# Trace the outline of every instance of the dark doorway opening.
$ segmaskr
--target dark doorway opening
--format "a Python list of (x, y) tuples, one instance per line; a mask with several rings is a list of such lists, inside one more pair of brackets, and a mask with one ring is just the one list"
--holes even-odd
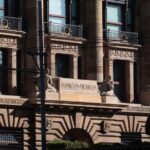
[(64, 140), (76, 141), (85, 142), (89, 145), (89, 146), (93, 144), (92, 138), (90, 136), (87, 132), (81, 129), (74, 128), (76, 129), (72, 129), (67, 132), (64, 136)]
[(69, 78), (70, 76), (70, 59), (69, 55), (57, 54), (56, 55), (56, 76), (59, 77), (64, 77)]
[(125, 65), (126, 65), (125, 61), (119, 60), (115, 60), (113, 64), (114, 72), (113, 71), (114, 75), (114, 81), (116, 81), (120, 83), (116, 85), (114, 85), (114, 92), (115, 94), (119, 99), (120, 100), (123, 102), (125, 102), (126, 98), (126, 91), (125, 86), (126, 88), (125, 81), (126, 78), (125, 73), (125, 68), (126, 70)]

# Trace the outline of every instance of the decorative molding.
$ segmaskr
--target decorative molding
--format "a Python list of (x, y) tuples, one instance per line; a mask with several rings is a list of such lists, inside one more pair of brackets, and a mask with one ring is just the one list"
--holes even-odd
[(46, 127), (47, 129), (51, 129), (53, 124), (53, 119), (51, 117), (50, 119), (46, 119)]
[(13, 99), (9, 98), (0, 98), (0, 105), (11, 105), (15, 106), (18, 105), (16, 106), (20, 105), (19, 106), (23, 105), (26, 101), (27, 100), (19, 99), (15, 99), (11, 98)]
[(101, 132), (106, 133), (108, 133), (110, 130), (111, 125), (107, 120), (106, 122), (105, 120), (101, 122)]
[(0, 38), (0, 43), (1, 47), (6, 48), (10, 48), (17, 49), (17, 39), (15, 38), (1, 37)]
[(135, 60), (136, 58), (136, 56), (134, 52), (133, 51), (129, 51), (117, 50), (109, 50), (109, 57), (112, 59), (118, 59), (131, 60)]
[(51, 43), (51, 49), (54, 49), (68, 51), (78, 51), (79, 47), (78, 45), (69, 44), (59, 43)]

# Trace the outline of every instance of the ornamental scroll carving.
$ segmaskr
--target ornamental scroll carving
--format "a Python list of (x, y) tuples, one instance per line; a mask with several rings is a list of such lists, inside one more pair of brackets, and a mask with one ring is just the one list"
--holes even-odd
[(129, 51), (115, 50), (109, 50), (109, 57), (112, 58), (116, 58), (128, 60), (134, 60), (135, 58), (136, 57), (134, 52), (133, 51)]
[(17, 47), (17, 39), (13, 38), (0, 37), (0, 43), (1, 47), (8, 48), (12, 48), (16, 49)]

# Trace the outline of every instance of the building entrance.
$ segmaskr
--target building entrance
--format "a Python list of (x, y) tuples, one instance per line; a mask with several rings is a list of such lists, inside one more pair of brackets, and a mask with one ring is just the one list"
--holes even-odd
[(64, 77), (69, 78), (70, 76), (70, 59), (69, 55), (57, 54), (56, 55), (56, 76), (59, 77)]
[(119, 99), (120, 100), (123, 102), (125, 102), (126, 98), (126, 94), (125, 96), (126, 91), (124, 90), (126, 90), (125, 85), (126, 87), (125, 82), (126, 77), (125, 74), (125, 65), (126, 65), (125, 61), (119, 60), (114, 60), (113, 66), (114, 70), (113, 73), (114, 81), (116, 81), (120, 83), (116, 85), (114, 85), (114, 92), (115, 94)]

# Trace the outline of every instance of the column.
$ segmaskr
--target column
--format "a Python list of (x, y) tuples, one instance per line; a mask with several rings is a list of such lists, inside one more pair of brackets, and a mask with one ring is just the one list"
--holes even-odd
[(103, 82), (103, 38), (102, 40), (103, 34), (103, 16), (102, 12), (103, 12), (102, 4), (102, 0), (95, 0), (96, 4), (95, 2), (95, 6), (96, 10), (95, 8), (96, 13), (95, 11), (96, 17), (95, 16), (96, 32), (96, 79), (101, 82), (102, 80)]
[(76, 79), (78, 78), (78, 56), (73, 56), (73, 78)]
[(69, 68), (70, 72), (70, 77), (76, 79), (78, 78), (78, 56), (70, 56), (70, 70)]
[(113, 60), (111, 59), (105, 59), (105, 78), (109, 75), (110, 75), (112, 80), (113, 80)]
[(85, 18), (85, 24), (88, 28), (87, 44), (86, 59), (86, 75), (87, 79), (98, 80), (99, 82), (103, 81), (103, 16), (102, 11), (103, 13), (102, 6), (102, 0), (86, 0), (85, 6), (86, 14), (87, 14)]
[(13, 48), (12, 53), (8, 52), (8, 69), (9, 67), (8, 74), (8, 94), (15, 95), (16, 95), (17, 89), (17, 76), (15, 68), (16, 69), (17, 69), (17, 65), (16, 60), (17, 58), (16, 57), (17, 53), (15, 48), (15, 51)]
[(133, 61), (129, 61), (128, 63), (127, 61), (126, 68), (126, 98), (128, 103), (129, 103), (133, 102), (134, 98), (134, 62)]
[(50, 71), (51, 69), (51, 76), (54, 77), (56, 76), (56, 70), (55, 72), (56, 68), (56, 63), (55, 65), (56, 61), (55, 62), (56, 58), (55, 56), (57, 56), (55, 54), (51, 54), (50, 58), (51, 57), (50, 61), (51, 60), (50, 64), (51, 68)]

